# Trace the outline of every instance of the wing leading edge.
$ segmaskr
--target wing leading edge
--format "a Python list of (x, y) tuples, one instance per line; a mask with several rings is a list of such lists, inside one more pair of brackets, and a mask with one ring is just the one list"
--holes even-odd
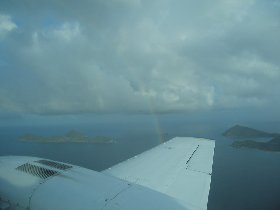
[(111, 175), (127, 181), (135, 183), (152, 189), (168, 195), (178, 200), (179, 203), (189, 209), (207, 209), (208, 196), (210, 188), (215, 142), (215, 141), (206, 139), (187, 137), (176, 137), (156, 147), (141, 154), (116, 165), (102, 172)]

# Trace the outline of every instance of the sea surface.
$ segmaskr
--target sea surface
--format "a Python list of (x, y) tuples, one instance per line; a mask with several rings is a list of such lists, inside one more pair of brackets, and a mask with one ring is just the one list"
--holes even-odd
[[(226, 209), (235, 210), (239, 209), (270, 210), (280, 209), (280, 152), (268, 152), (245, 148), (239, 149), (229, 146), (235, 140), (226, 138), (221, 135), (225, 130), (233, 125), (229, 123), (219, 122), (212, 122), (214, 123), (200, 121), (192, 122), (188, 120), (162, 119), (153, 117), (149, 118), (142, 117), (125, 120), (111, 120), (109, 118), (101, 122), (97, 121), (83, 123), (35, 125), (0, 126), (0, 155), (21, 155), (36, 156), (70, 163), (78, 165), (98, 171), (101, 171), (115, 164), (125, 160), (159, 144), (164, 141), (175, 136), (189, 136), (209, 138), (216, 140), (212, 178), (208, 204), (208, 209), (213, 210), (221, 210)], [(111, 137), (117, 142), (113, 144), (71, 143), (43, 143), (23, 142), (18, 140), (18, 137), (26, 133), (31, 133), (41, 135), (61, 135), (72, 129), (78, 130), (88, 135), (102, 135)], [(280, 132), (280, 122), (274, 122), (268, 123), (254, 122), (245, 125), (273, 132)]]

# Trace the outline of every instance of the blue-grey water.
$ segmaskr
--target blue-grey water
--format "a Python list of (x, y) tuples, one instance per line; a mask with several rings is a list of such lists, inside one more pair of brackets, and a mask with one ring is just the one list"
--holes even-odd
[[(146, 119), (145, 118), (130, 120), (113, 120), (108, 119), (101, 122), (96, 121), (84, 123), (37, 125), (32, 125), (4, 126), (0, 127), (0, 155), (22, 155), (37, 156), (75, 164), (95, 170), (100, 171), (159, 144), (162, 140), (161, 136), (164, 132), (166, 137), (170, 138), (174, 136), (191, 136), (215, 139), (216, 143), (213, 168), (211, 187), (208, 204), (208, 209), (214, 210), (225, 209), (280, 209), (280, 152), (268, 152), (251, 149), (237, 149), (230, 146), (233, 140), (224, 137), (220, 134), (232, 125), (221, 122), (211, 123), (195, 122), (180, 120)], [(43, 143), (23, 142), (17, 140), (19, 136), (26, 133), (32, 133), (40, 135), (60, 135), (65, 133), (71, 129), (76, 129), (88, 135), (103, 135), (113, 137), (117, 142), (113, 144), (69, 143)], [(276, 132), (280, 132), (280, 123), (251, 123), (251, 126), (269, 131)]]

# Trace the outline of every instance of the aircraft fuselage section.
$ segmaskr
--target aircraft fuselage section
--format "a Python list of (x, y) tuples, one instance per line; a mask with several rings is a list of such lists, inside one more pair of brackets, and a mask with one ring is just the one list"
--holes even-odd
[(139, 185), (122, 180), (115, 177), (73, 165), (34, 157), (7, 156), (5, 157), (0, 157), (0, 209), (19, 210), (17, 209), (42, 210), (72, 210), (82, 209), (86, 210), (99, 209), (105, 210), (112, 209), (120, 209), (124, 210), (133, 209), (174, 209), (187, 209), (181, 206), (177, 200), (164, 194)]

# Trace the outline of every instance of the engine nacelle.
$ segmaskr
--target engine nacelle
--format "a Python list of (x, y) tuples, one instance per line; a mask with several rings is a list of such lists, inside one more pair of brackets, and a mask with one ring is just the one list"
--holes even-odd
[(114, 209), (130, 210), (133, 209), (161, 209), (163, 210), (187, 209), (179, 204), (176, 199), (170, 197), (164, 194), (105, 174), (69, 164), (43, 159), (32, 157), (10, 156), (0, 157), (0, 209), (16, 210), (20, 209), (39, 210), (75, 210), (79, 209), (88, 210), (103, 209), (101, 210)]

